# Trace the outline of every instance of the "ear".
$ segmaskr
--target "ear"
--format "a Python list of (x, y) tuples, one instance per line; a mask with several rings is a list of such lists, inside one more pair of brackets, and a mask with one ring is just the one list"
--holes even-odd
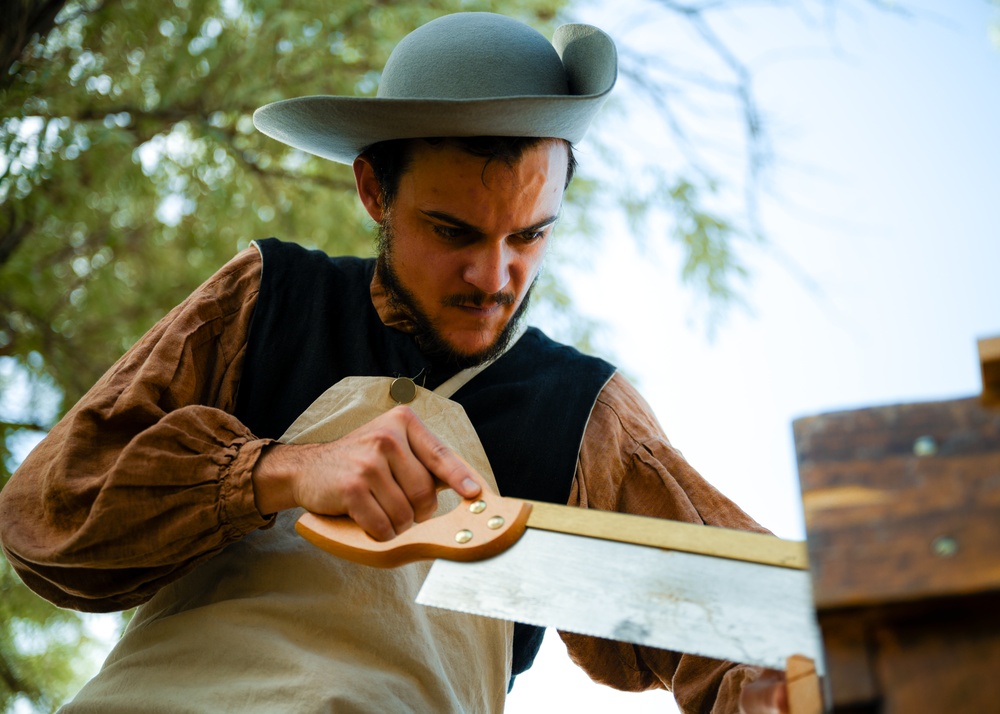
[(356, 158), (353, 164), (356, 186), (360, 200), (368, 213), (374, 221), (381, 223), (385, 213), (383, 205), (382, 192), (370, 161), (362, 154)]

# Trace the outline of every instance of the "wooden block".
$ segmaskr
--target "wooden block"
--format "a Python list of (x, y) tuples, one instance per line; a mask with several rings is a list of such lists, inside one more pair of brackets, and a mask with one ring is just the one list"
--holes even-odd
[(1000, 409), (987, 408), (977, 398), (963, 400), (880, 407), (798, 419), (793, 423), (808, 537), (809, 557), (817, 606), (821, 610), (1000, 590)]
[(823, 714), (823, 704), (819, 681), (814, 661), (806, 656), (794, 655), (788, 658), (786, 668), (786, 684), (788, 696), (788, 706), (789, 714)]
[(904, 622), (888, 622), (874, 629), (877, 654), (876, 670), (882, 689), (881, 714), (909, 714), (913, 712), (946, 712), (950, 714), (982, 714), (1000, 710), (1000, 618), (996, 613), (1000, 599), (957, 600)]
[(882, 696), (875, 677), (873, 653), (874, 649), (871, 639), (869, 622), (865, 612), (843, 612), (825, 613), (820, 621), (824, 645), (826, 670), (830, 693), (829, 699), (836, 709), (858, 708), (878, 702)]
[(985, 405), (1000, 405), (1000, 336), (986, 339), (979, 340), (978, 347), (981, 369), (983, 388), (981, 399)]

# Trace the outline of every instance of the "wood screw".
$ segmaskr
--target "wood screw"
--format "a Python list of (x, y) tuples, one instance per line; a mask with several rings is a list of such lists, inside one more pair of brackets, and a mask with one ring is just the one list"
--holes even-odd
[(937, 454), (938, 446), (933, 436), (925, 435), (917, 438), (914, 443), (913, 448), (913, 452), (917, 457), (931, 456)]
[(937, 556), (947, 558), (953, 557), (957, 552), (959, 547), (957, 541), (953, 538), (949, 536), (940, 536), (935, 539), (932, 544), (933, 551)]

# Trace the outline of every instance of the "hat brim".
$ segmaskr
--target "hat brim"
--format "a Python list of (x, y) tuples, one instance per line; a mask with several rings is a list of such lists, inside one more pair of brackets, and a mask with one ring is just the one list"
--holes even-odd
[(438, 137), (517, 136), (562, 138), (574, 144), (583, 138), (592, 119), (610, 91), (610, 87), (603, 94), (588, 96), (517, 97), (497, 99), (457, 100), (429, 100), (385, 99), (327, 96), (308, 96), (276, 102), (260, 108), (253, 115), (254, 124), (262, 133), (297, 149), (334, 161), (349, 164), (367, 147), (377, 142), (395, 139)]

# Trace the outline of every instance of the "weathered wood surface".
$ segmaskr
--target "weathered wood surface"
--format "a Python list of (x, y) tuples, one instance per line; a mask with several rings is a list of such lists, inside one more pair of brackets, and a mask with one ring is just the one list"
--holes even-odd
[(951, 714), (981, 714), (1000, 710), (1000, 604), (995, 593), (975, 596), (834, 611), (820, 611), (819, 619), (823, 636), (828, 678), (826, 683), (827, 701), (833, 714), (908, 714), (912, 712), (947, 712)]
[(978, 398), (882, 407), (796, 419), (794, 429), (816, 602), (819, 609), (922, 599), (1000, 590), (1000, 409), (987, 407)]
[(872, 408), (801, 418), (793, 424), (806, 521), (809, 556), (817, 613), (823, 637), (827, 674), (827, 705), (834, 714), (909, 714), (913, 712), (984, 713), (1000, 710), (1000, 395), (1000, 338), (979, 342), (984, 391), (979, 398)]
[(1000, 621), (996, 612), (997, 598), (985, 600), (973, 598), (951, 602), (949, 606), (930, 609), (919, 616), (881, 623), (873, 629), (876, 656), (875, 671), (883, 693), (881, 713), (886, 714), (909, 714), (913, 712), (946, 712), (950, 714), (983, 714), (1000, 711)]

